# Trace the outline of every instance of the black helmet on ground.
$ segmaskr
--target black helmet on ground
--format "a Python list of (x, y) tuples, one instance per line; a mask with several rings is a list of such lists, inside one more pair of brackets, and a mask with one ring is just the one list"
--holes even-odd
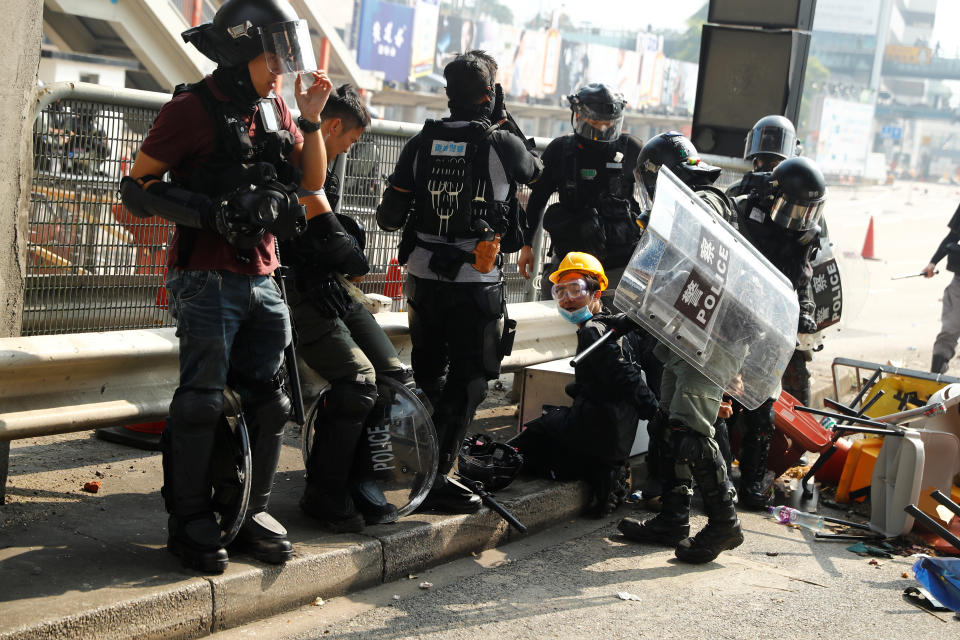
[(814, 162), (804, 157), (789, 158), (779, 164), (770, 175), (770, 185), (773, 201), (769, 213), (771, 220), (781, 226), (791, 230), (806, 231), (818, 225), (826, 199), (827, 187), (822, 173)]
[(621, 135), (623, 122), (623, 111), (626, 103), (623, 96), (602, 83), (590, 83), (580, 88), (575, 94), (567, 96), (572, 113), (571, 122), (575, 134), (585, 141), (599, 143), (611, 143), (617, 141)]
[(744, 155), (745, 160), (754, 160), (754, 169), (767, 170), (772, 170), (778, 162), (795, 156), (797, 148), (797, 138), (795, 128), (792, 122), (784, 116), (776, 115), (769, 115), (758, 120), (746, 137)]
[(263, 53), (267, 53), (267, 67), (276, 74), (315, 70), (316, 64), (308, 28), (305, 21), (301, 20), (287, 0), (227, 0), (216, 12), (211, 22), (189, 29), (181, 34), (184, 41), (193, 44), (201, 53), (221, 66), (228, 67), (241, 66)]
[(475, 434), (464, 439), (463, 443), (458, 455), (458, 472), (468, 479), (482, 483), (484, 488), (489, 491), (496, 491), (509, 485), (519, 473), (523, 464), (523, 457), (513, 446), (493, 441), (487, 434)]
[(721, 168), (702, 162), (699, 153), (690, 140), (677, 131), (668, 131), (651, 138), (643, 147), (638, 157), (634, 173), (639, 188), (642, 208), (645, 212), (651, 209), (655, 195), (656, 183), (660, 168), (665, 166), (689, 187), (705, 186), (713, 184), (722, 172)]

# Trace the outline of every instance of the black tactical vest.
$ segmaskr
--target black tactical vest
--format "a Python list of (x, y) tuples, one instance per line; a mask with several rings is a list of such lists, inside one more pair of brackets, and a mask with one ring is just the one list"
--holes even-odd
[(508, 226), (509, 201), (494, 201), (489, 168), (490, 154), (495, 152), (487, 139), (498, 128), (482, 120), (471, 122), (466, 126), (454, 126), (448, 121), (427, 120), (421, 132), (415, 176), (415, 216), (414, 227), (417, 232), (445, 237), (451, 241), (455, 238), (475, 237), (484, 226), (503, 234)]

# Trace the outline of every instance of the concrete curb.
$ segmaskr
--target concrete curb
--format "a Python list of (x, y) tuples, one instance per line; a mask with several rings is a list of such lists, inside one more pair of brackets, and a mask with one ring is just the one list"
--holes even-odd
[[(406, 577), (412, 573), (517, 539), (521, 536), (490, 510), (484, 509), (475, 514), (461, 515), (414, 514), (399, 523), (368, 528), (364, 535), (304, 535), (302, 530), (291, 529), (297, 555), (281, 567), (242, 561), (232, 562), (222, 576), (185, 575), (183, 581), (155, 575), (143, 585), (137, 585), (138, 595), (129, 598), (131, 579), (119, 579), (116, 584), (79, 595), (65, 592), (43, 598), (44, 606), (32, 608), (16, 627), (0, 630), (0, 640), (36, 640), (76, 638), (144, 638), (162, 640), (187, 640), (268, 617), (312, 602), (316, 597), (330, 598)], [(529, 535), (578, 516), (589, 501), (586, 483), (523, 479), (498, 494), (499, 500), (527, 526)], [(634, 477), (642, 474), (640, 462)]]

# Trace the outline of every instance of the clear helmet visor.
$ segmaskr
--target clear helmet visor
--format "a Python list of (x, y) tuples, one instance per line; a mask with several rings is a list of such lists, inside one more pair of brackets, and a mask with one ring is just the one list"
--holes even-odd
[(642, 212), (649, 214), (653, 207), (653, 195), (647, 188), (643, 180), (643, 176), (638, 167), (635, 167), (633, 172), (637, 189), (637, 196)]
[(623, 121), (622, 109), (615, 114), (607, 113), (602, 113), (585, 104), (580, 104), (576, 108), (573, 115), (573, 126), (575, 134), (587, 140), (597, 142), (615, 142), (622, 134)]
[(797, 137), (794, 133), (781, 127), (769, 126), (754, 128), (747, 134), (744, 155), (744, 159), (750, 159), (759, 154), (770, 154), (785, 159), (793, 157), (796, 151)]
[(267, 68), (273, 73), (279, 75), (315, 70), (317, 66), (308, 27), (305, 20), (275, 23), (261, 28), (261, 36), (266, 57)]
[(826, 199), (806, 202), (793, 201), (780, 194), (775, 200), (770, 210), (770, 217), (773, 222), (787, 229), (801, 231), (808, 230), (819, 224)]

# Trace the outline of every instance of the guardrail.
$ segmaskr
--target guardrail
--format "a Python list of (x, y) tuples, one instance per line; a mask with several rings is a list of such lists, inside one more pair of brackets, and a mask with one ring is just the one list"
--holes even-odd
[[(9, 441), (163, 419), (178, 382), (178, 340), (172, 327), (107, 332), (9, 338), (0, 339), (0, 452), (0, 505), (6, 485)], [(552, 302), (510, 303), (507, 313), (518, 322), (513, 353), (503, 361), (505, 372), (517, 371), (526, 366), (572, 355), (576, 349), (575, 328), (560, 316)], [(406, 313), (390, 312), (375, 316), (405, 360), (409, 361), (410, 345)], [(301, 362), (300, 368), (305, 379), (315, 380), (319, 377)]]

